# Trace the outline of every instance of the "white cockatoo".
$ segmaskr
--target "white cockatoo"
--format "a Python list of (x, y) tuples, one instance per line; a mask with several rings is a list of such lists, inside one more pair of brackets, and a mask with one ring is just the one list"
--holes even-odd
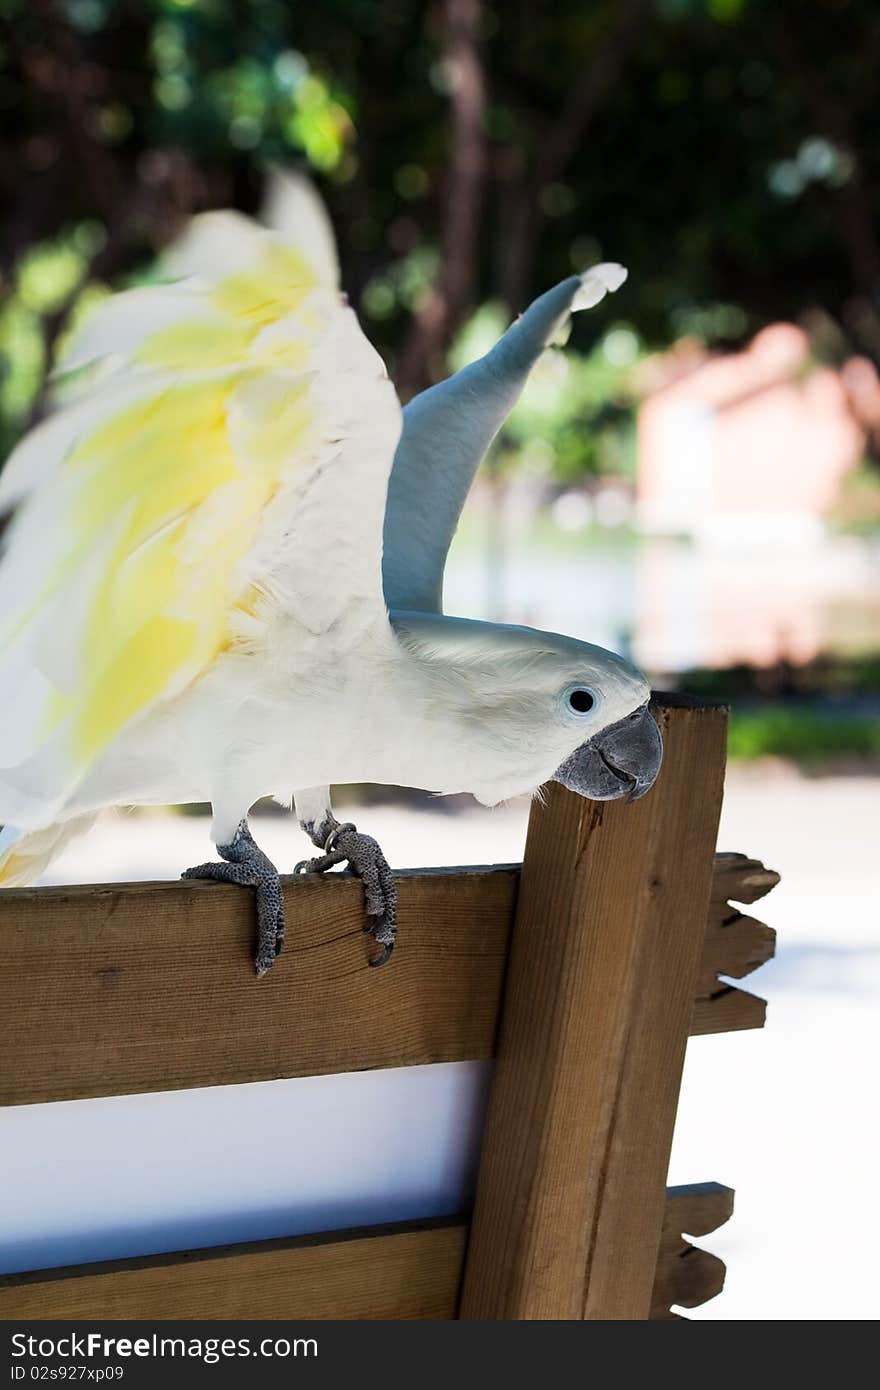
[(620, 656), (568, 637), (443, 615), (441, 599), (445, 558), (475, 471), (540, 356), (574, 311), (594, 305), (626, 278), (622, 267), (605, 263), (566, 280), (533, 303), (486, 356), (417, 397), (402, 411), (382, 363), (341, 294), (333, 237), (323, 207), (305, 183), (287, 181), (283, 227), (272, 230), (228, 210), (198, 216), (170, 258), (170, 282), (115, 294), (99, 306), (74, 336), (60, 366), (60, 405), (15, 448), (0, 479), (0, 510), (11, 514), (0, 562), (0, 677), (4, 706), (0, 742), (0, 883), (32, 883), (61, 845), (108, 806), (211, 801), (218, 861), (186, 871), (256, 889), (258, 974), (270, 968), (283, 942), (283, 909), (278, 872), (249, 835), (247, 816), (255, 800), (270, 794), (295, 808), (300, 824), (323, 855), (298, 867), (318, 872), (343, 861), (364, 881), (367, 918), (384, 962), (395, 944), (395, 883), (377, 842), (332, 815), (330, 783), (375, 782), (472, 795), (489, 806), (554, 779), (590, 798), (640, 797), (658, 776), (662, 750), (644, 676)]

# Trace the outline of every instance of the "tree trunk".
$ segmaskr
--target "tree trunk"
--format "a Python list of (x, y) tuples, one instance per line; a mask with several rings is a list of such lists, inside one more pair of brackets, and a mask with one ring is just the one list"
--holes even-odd
[(442, 11), (445, 36), (443, 61), (449, 84), (452, 120), (451, 147), (441, 242), (441, 261), (434, 286), (417, 313), (413, 329), (401, 355), (397, 384), (403, 396), (413, 395), (442, 373), (442, 363), (437, 362), (473, 300), (486, 165), (484, 122), (486, 91), (480, 49), (481, 0), (445, 0)]

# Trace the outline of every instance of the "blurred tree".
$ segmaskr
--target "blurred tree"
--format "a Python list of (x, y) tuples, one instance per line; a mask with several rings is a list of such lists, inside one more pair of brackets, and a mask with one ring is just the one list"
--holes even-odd
[(712, 342), (735, 343), (775, 317), (809, 318), (821, 353), (839, 359), (853, 350), (880, 361), (880, 146), (875, 88), (880, 26), (877, 0), (776, 0), (556, 0), (542, 7), (515, 0), (321, 0), (0, 0), (0, 272), (5, 302), (0, 318), (0, 411), (7, 445), (32, 409), (41, 373), (85, 287), (117, 283), (144, 267), (194, 209), (225, 204), (256, 208), (265, 159), (303, 160), (316, 171), (338, 228), (347, 288), (407, 392), (445, 371), (446, 352), (474, 308), (491, 301), (516, 312), (536, 291), (600, 255), (625, 261), (633, 272), (629, 288), (574, 331), (574, 347), (626, 316), (649, 345), (692, 332)]

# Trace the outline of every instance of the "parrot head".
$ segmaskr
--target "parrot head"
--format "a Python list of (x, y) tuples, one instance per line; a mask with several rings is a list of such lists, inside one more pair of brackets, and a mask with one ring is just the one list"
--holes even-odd
[(659, 774), (663, 751), (659, 729), (649, 710), (650, 689), (644, 676), (627, 661), (599, 647), (550, 634), (542, 634), (547, 681), (540, 682), (549, 697), (545, 718), (546, 737), (555, 754), (564, 738), (570, 748), (548, 778), (591, 800), (639, 799), (649, 791)]
[(456, 745), (468, 765), (468, 791), (489, 806), (553, 780), (592, 800), (637, 799), (650, 790), (660, 770), (663, 750), (659, 729), (649, 710), (650, 688), (645, 676), (625, 659), (600, 647), (571, 638), (527, 628), (420, 614), (391, 614), (396, 635), (417, 659), (421, 668), (442, 674), (444, 704), (456, 724)]
[[(613, 800), (625, 796), (630, 800), (637, 800), (652, 788), (660, 769), (663, 750), (659, 731), (646, 702), (631, 713), (580, 744), (558, 767), (551, 779), (592, 800)], [(578, 689), (569, 697), (580, 701), (584, 692)]]

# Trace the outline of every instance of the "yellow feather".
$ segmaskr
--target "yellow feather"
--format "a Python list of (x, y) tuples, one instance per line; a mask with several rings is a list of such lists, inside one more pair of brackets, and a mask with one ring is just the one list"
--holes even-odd
[(75, 756), (84, 761), (90, 761), (130, 719), (167, 690), (169, 676), (183, 667), (194, 657), (199, 640), (198, 624), (156, 616), (131, 635), (100, 673), (100, 681), (90, 680), (74, 729), (73, 748)]
[(6, 883), (26, 873), (29, 863), (29, 856), (17, 853), (12, 848), (0, 857), (0, 884)]
[(291, 249), (269, 243), (264, 247), (255, 267), (223, 277), (212, 291), (211, 302), (223, 313), (247, 320), (256, 326), (264, 326), (295, 310), (317, 283), (315, 274), (303, 257)]
[(265, 376), (244, 384), (238, 398), (242, 408), (236, 419), (235, 437), (242, 456), (277, 475), (283, 467), (308, 441), (309, 426), (314, 423), (307, 397), (308, 386), (304, 383), (293, 385), (278, 377)]
[[(58, 483), (69, 491), (62, 545), (41, 591), (20, 626), (24, 627), (70, 586), (75, 586), (86, 615), (73, 647), (75, 660), (57, 664), (73, 688), (53, 691), (44, 709), (44, 737), (68, 729), (70, 754), (79, 770), (91, 763), (133, 717), (181, 690), (204, 670), (230, 642), (230, 616), (256, 602), (260, 588), (237, 577), (266, 507), (304, 448), (317, 439), (315, 408), (306, 376), (314, 346), (326, 324), (326, 301), (316, 296), (317, 273), (296, 250), (265, 240), (242, 268), (220, 278), (202, 301), (216, 318), (198, 317), (191, 298), (181, 297), (181, 311), (190, 317), (146, 334), (129, 359), (146, 372), (143, 394), (84, 433), (57, 466)], [(104, 551), (100, 574), (90, 579), (90, 560)]]
[(245, 354), (259, 328), (252, 324), (242, 325), (234, 321), (220, 324), (208, 321), (193, 321), (178, 324), (159, 330), (146, 338), (134, 358), (143, 364), (170, 370), (196, 370), (201, 371), (233, 364)]

